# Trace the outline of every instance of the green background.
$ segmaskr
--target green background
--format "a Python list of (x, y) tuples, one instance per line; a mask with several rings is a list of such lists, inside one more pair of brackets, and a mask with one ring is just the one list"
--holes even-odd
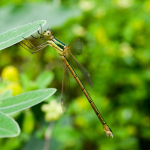
[[(69, 59), (74, 68), (78, 72), (79, 76), (105, 120), (111, 128), (113, 132), (114, 138), (107, 138), (103, 131), (102, 126), (78, 85), (70, 73), (70, 88), (71, 102), (67, 112), (55, 121), (45, 122), (45, 112), (41, 111), (41, 107), (48, 102), (45, 102), (37, 105), (27, 110), (13, 116), (21, 128), (21, 133), (17, 138), (0, 139), (0, 149), (5, 150), (44, 150), (44, 136), (50, 124), (51, 130), (51, 136), (49, 140), (49, 149), (54, 150), (150, 150), (150, 68), (150, 6), (150, 0), (82, 0), (55, 0), (51, 1), (37, 0), (28, 0), (24, 1), (20, 0), (0, 1), (0, 33), (4, 32), (24, 24), (39, 20), (47, 20), (46, 24), (42, 29), (43, 31), (48, 28), (52, 28), (54, 32), (54, 36), (63, 42), (67, 45), (71, 44), (76, 38), (80, 38), (83, 44), (83, 51), (81, 55), (76, 57), (80, 63), (84, 65), (90, 73), (93, 83), (93, 89), (88, 85), (76, 66), (71, 59)], [(0, 73), (2, 77), (4, 69), (11, 65), (17, 69), (19, 73), (14, 76), (10, 74), (12, 78), (11, 82), (3, 79), (0, 82), (0, 92), (17, 83), (16, 90), (12, 89), (14, 95), (41, 88), (50, 87), (58, 89), (56, 93), (52, 98), (60, 102), (61, 96), (61, 89), (63, 70), (62, 60), (52, 48), (48, 47), (38, 53), (32, 55), (17, 44), (4, 50), (0, 51)], [(39, 75), (45, 72), (49, 75), (48, 82), (41, 86), (37, 83)], [(35, 45), (39, 45), (43, 41), (29, 38)]]

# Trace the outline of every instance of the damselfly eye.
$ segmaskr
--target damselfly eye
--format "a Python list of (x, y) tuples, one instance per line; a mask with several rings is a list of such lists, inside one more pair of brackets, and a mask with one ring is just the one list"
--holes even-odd
[(49, 29), (42, 35), (49, 37), (53, 34), (52, 33)]
[(53, 30), (51, 29), (48, 30), (52, 32), (50, 33), (53, 33)]

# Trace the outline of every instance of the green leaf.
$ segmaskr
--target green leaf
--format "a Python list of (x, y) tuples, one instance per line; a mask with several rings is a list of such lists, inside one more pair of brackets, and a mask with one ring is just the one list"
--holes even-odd
[(0, 50), (1, 50), (5, 48), (15, 44), (23, 40), (23, 36), (24, 38), (29, 36), (35, 32), (40, 28), (40, 25), (43, 25), (47, 22), (44, 20), (40, 20), (42, 21), (38, 21), (30, 23), (27, 24), (13, 29), (6, 32), (0, 35)]
[(36, 82), (39, 88), (46, 88), (48, 84), (49, 85), (50, 84), (54, 77), (53, 73), (49, 71), (45, 71), (43, 72), (37, 77)]
[(21, 94), (16, 96), (1, 100), (0, 103), (0, 111), (4, 113), (8, 114), (20, 111), (30, 107), (39, 103), (48, 98), (56, 92), (56, 89), (52, 88), (48, 89), (45, 89), (33, 91)]
[(21, 83), (23, 86), (23, 88), (27, 90), (27, 92), (30, 86), (31, 82), (31, 81), (25, 73), (22, 73), (20, 76)]
[(1, 94), (0, 95), (0, 100), (7, 98), (12, 96), (12, 91), (10, 90), (8, 90), (6, 91)]
[(14, 120), (15, 119), (13, 119), (5, 114), (1, 112), (0, 113), (0, 138), (9, 137), (14, 137), (18, 135), (19, 135), (20, 131), (20, 129), (18, 125)]

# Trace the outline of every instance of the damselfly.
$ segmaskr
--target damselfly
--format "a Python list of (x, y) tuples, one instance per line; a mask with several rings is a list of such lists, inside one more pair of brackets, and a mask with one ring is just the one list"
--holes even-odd
[[(113, 137), (113, 134), (111, 130), (104, 120), (90, 96), (84, 86), (80, 80), (78, 76), (70, 64), (67, 58), (66, 59), (66, 54), (69, 53), (72, 57), (76, 63), (82, 73), (89, 84), (92, 86), (92, 81), (91, 83), (90, 75), (86, 69), (76, 60), (72, 53), (77, 54), (81, 54), (82, 50), (82, 45), (80, 40), (78, 39), (73, 42), (70, 46), (67, 46), (63, 43), (54, 37), (52, 33), (53, 33), (53, 31), (52, 29), (48, 29), (42, 33), (42, 27), (41, 29), (41, 34), (39, 30), (38, 29), (39, 38), (42, 38), (46, 40), (46, 42), (45, 42), (40, 45), (36, 47), (30, 42), (25, 37), (24, 40), (20, 43), (22, 47), (23, 47), (28, 51), (33, 54), (43, 49), (48, 46), (49, 46), (53, 47), (60, 56), (62, 59), (64, 63), (64, 69), (62, 86), (62, 97), (61, 99), (63, 110), (68, 107), (69, 101), (69, 97), (64, 98), (64, 94), (63, 93), (67, 93), (68, 91), (69, 86), (68, 85), (68, 73), (69, 75), (68, 69), (76, 80), (84, 94), (89, 102), (93, 109), (103, 126), (104, 131), (107, 137)], [(35, 38), (34, 36), (31, 37)]]

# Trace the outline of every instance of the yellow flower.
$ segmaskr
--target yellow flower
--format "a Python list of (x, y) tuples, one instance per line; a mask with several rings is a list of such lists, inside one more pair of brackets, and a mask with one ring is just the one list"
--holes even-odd
[(19, 80), (19, 76), (18, 71), (15, 67), (11, 66), (9, 66), (5, 67), (2, 71), (1, 78), (5, 80), (15, 82), (13, 81), (18, 81)]
[(7, 91), (9, 89), (13, 91), (13, 96), (17, 95), (21, 93), (22, 93), (22, 87), (19, 83), (15, 82), (14, 82), (10, 84), (6, 87)]

